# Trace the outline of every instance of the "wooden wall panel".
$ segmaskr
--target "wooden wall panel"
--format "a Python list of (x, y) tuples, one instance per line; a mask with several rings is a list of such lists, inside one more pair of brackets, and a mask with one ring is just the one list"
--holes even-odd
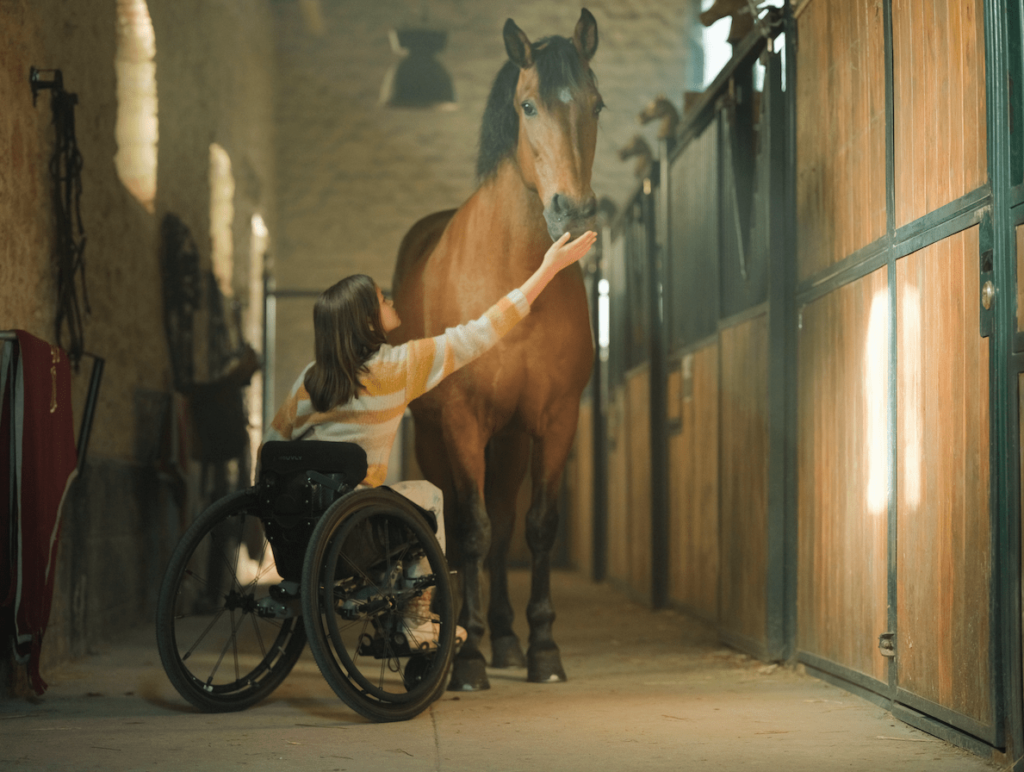
[(719, 473), (720, 537), (719, 626), (724, 633), (759, 645), (766, 642), (768, 429), (767, 389), (768, 315), (762, 315), (720, 331)]
[(800, 279), (809, 277), (886, 234), (886, 196), (884, 27), (881, 3), (810, 1), (798, 16), (799, 48), (797, 62), (797, 179), (798, 269)]
[(893, 33), (894, 140), (896, 225), (903, 226), (983, 185), (987, 179), (987, 149), (985, 83), (983, 0), (892, 0)]
[(629, 451), (627, 429), (625, 388), (612, 389), (609, 408), (608, 506), (607, 539), (607, 576), (612, 583), (624, 587), (629, 583), (629, 537), (628, 533), (629, 503), (628, 467), (627, 462)]
[(627, 376), (628, 406), (627, 410), (629, 511), (628, 516), (629, 562), (630, 570), (629, 586), (640, 598), (649, 599), (651, 591), (651, 511), (650, 416), (650, 370), (645, 366), (635, 370)]
[(805, 306), (801, 312), (798, 357), (798, 649), (883, 681), (888, 680), (888, 664), (877, 648), (878, 635), (887, 631), (888, 428), (889, 314), (887, 271), (884, 267)]
[(989, 640), (989, 584), (991, 577), (989, 486), (989, 341), (979, 336), (978, 226), (973, 227), (897, 262), (898, 388), (897, 663), (899, 687), (988, 725), (993, 719), (990, 697)]
[(593, 513), (594, 507), (592, 402), (588, 399), (581, 402), (576, 437), (566, 475), (569, 503), (568, 512), (564, 515), (570, 519), (567, 524), (569, 557), (571, 566), (588, 577), (592, 575), (593, 559)]
[(718, 621), (719, 550), (718, 453), (719, 436), (718, 393), (718, 344), (715, 343), (685, 356), (679, 368), (673, 371), (672, 378), (678, 385), (669, 389), (681, 421), (681, 430), (669, 438), (670, 600), (691, 613), (710, 622)]

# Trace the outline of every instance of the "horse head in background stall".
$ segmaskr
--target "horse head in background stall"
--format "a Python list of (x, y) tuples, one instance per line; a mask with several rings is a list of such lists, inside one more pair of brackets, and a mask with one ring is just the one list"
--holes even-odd
[[(563, 681), (566, 677), (551, 629), (555, 615), (550, 595), (551, 553), (557, 530), (560, 478), (575, 435), (581, 394), (590, 376), (594, 350), (582, 270), (576, 264), (560, 272), (536, 300), (530, 314), (493, 349), (412, 403), (417, 459), (425, 476), (444, 491), (450, 561), (462, 577), (463, 593), (460, 621), (469, 635), (454, 663), (450, 690), (473, 690), (490, 688), (480, 647), (485, 628), (481, 579), (486, 558), (491, 572), (488, 614), (494, 667), (523, 666), (524, 656), (512, 628), (513, 614), (508, 595), (507, 555), (516, 515), (517, 493), (530, 464), (532, 491), (525, 532), (532, 559), (532, 586), (527, 611), (530, 633), (526, 661), (529, 682)], [(604, 105), (589, 65), (598, 45), (597, 20), (583, 8), (572, 38), (551, 36), (533, 43), (510, 18), (502, 31), (508, 59), (493, 83), (482, 122), (477, 170), (480, 187), (459, 209), (436, 213), (418, 221), (403, 239), (393, 280), (394, 303), (404, 323), (395, 331), (398, 342), (433, 335), (477, 316), (534, 272), (551, 243), (568, 230), (574, 238), (594, 226), (597, 203), (590, 185), (599, 113)]]

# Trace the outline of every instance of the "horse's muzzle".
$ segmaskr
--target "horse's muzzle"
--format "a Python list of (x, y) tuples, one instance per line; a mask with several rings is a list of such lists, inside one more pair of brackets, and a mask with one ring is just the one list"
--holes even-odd
[(543, 213), (547, 224), (550, 237), (555, 241), (568, 231), (574, 240), (588, 230), (593, 230), (596, 224), (597, 202), (596, 197), (592, 194), (583, 200), (575, 200), (570, 197), (560, 193), (556, 193), (544, 209)]

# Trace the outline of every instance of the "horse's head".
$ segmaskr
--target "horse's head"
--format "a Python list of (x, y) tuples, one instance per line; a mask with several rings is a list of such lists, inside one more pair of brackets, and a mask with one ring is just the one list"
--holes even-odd
[(598, 47), (597, 22), (588, 10), (583, 8), (572, 39), (554, 36), (533, 43), (511, 18), (506, 21), (503, 34), (509, 60), (497, 77), (485, 115), (478, 172), (482, 178), (494, 173), (502, 160), (515, 158), (526, 186), (540, 196), (549, 235), (555, 240), (568, 230), (575, 237), (594, 226), (597, 204), (591, 185), (592, 166), (595, 154), (598, 118), (603, 105), (589, 62)]

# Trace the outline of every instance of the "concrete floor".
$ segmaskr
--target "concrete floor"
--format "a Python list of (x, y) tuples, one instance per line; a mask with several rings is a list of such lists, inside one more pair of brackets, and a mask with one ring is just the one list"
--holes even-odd
[[(1001, 767), (902, 724), (877, 706), (791, 668), (767, 666), (719, 645), (709, 629), (672, 611), (653, 612), (572, 572), (555, 575), (556, 629), (569, 682), (542, 686), (525, 682), (525, 670), (490, 671), (492, 689), (478, 693), (446, 694), (430, 709), (409, 723), (380, 725), (369, 723), (345, 707), (327, 687), (308, 651), (284, 684), (265, 702), (239, 714), (198, 714), (177, 695), (163, 673), (150, 629), (142, 629), (80, 661), (43, 673), (51, 687), (43, 699), (0, 701), (0, 770), (177, 770), (221, 772), (225, 770), (354, 771), (455, 770), (755, 770), (795, 772), (828, 770), (973, 772)], [(512, 583), (517, 609), (524, 609), (529, 576), (517, 571)], [(516, 624), (525, 640), (525, 621)]]

